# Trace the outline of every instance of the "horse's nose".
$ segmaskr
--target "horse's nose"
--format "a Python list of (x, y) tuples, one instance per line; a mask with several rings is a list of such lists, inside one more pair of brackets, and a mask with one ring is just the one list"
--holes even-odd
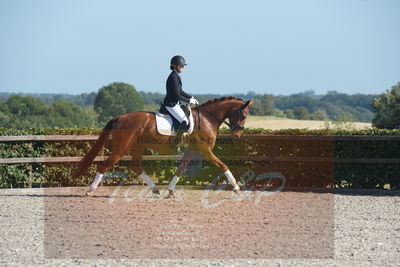
[(241, 133), (240, 132), (236, 132), (232, 134), (235, 136), (233, 137), (240, 138), (241, 137)]

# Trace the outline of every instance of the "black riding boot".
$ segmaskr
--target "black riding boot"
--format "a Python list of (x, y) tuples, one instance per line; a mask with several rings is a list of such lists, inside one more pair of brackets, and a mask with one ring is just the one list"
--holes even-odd
[(183, 133), (187, 131), (188, 130), (188, 126), (186, 122), (187, 121), (182, 121), (182, 122), (177, 130), (176, 135), (174, 140), (174, 144), (180, 144)]

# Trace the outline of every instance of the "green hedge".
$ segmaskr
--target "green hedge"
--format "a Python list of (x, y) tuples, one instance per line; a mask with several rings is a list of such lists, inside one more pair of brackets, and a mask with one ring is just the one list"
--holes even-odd
[[(362, 188), (381, 188), (388, 185), (394, 189), (400, 189), (400, 164), (363, 164), (315, 163), (311, 162), (233, 161), (227, 160), (227, 164), (238, 179), (245, 173), (250, 170), (257, 174), (265, 172), (281, 172), (286, 178), (286, 186), (301, 187), (324, 187), (328, 186)], [(215, 154), (223, 159), (228, 156), (254, 155), (264, 157), (331, 157), (335, 159), (348, 158), (400, 158), (400, 141), (341, 141), (334, 138), (330, 141), (317, 140), (301, 141), (294, 138), (286, 140), (255, 140), (242, 138), (240, 139), (219, 139), (214, 150)], [(87, 175), (75, 180), (71, 179), (70, 175), (72, 168), (77, 164), (57, 164), (0, 164), (0, 188), (28, 187), (32, 185), (55, 186), (85, 186), (90, 183), (96, 173), (96, 166), (92, 165)], [(89, 141), (70, 141), (44, 142), (8, 142), (0, 143), (0, 154), (2, 158), (27, 157), (36, 157), (45, 156), (49, 157), (82, 156), (89, 150), (93, 142)], [(329, 129), (319, 130), (293, 129), (275, 131), (263, 129), (246, 129), (245, 134), (274, 135), (285, 135), (295, 137), (299, 135), (326, 136), (400, 136), (400, 130), (385, 130), (375, 129), (346, 131)], [(179, 184), (207, 184), (222, 172), (199, 159), (200, 166), (193, 163)], [(28, 129), (24, 130), (0, 129), (0, 136), (17, 135), (92, 135), (99, 134), (101, 130), (97, 129)], [(146, 172), (156, 178), (159, 183), (167, 183), (173, 176), (176, 170), (176, 162), (170, 161), (144, 161), (144, 168)], [(129, 166), (130, 162), (121, 162), (107, 173), (104, 184), (117, 184), (124, 178), (126, 184), (142, 182)], [(101, 152), (104, 156), (109, 154), (109, 149), (108, 146)], [(229, 133), (228, 129), (221, 129), (219, 133)], [(152, 154), (152, 150), (145, 153)]]

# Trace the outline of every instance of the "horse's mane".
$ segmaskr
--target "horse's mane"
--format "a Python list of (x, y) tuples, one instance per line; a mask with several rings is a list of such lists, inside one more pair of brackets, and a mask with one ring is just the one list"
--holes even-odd
[(237, 100), (242, 101), (244, 100), (236, 97), (230, 96), (226, 96), (228, 97), (224, 97), (211, 99), (200, 105), (202, 107), (209, 106), (207, 105), (213, 104), (218, 102), (222, 102), (230, 100)]

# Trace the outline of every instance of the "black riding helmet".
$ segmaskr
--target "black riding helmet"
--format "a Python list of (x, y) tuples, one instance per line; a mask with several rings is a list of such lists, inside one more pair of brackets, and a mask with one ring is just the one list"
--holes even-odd
[(174, 66), (183, 65), (187, 65), (184, 58), (182, 56), (178, 55), (177, 55), (173, 57), (172, 57), (171, 61), (171, 65), (176, 65)]

